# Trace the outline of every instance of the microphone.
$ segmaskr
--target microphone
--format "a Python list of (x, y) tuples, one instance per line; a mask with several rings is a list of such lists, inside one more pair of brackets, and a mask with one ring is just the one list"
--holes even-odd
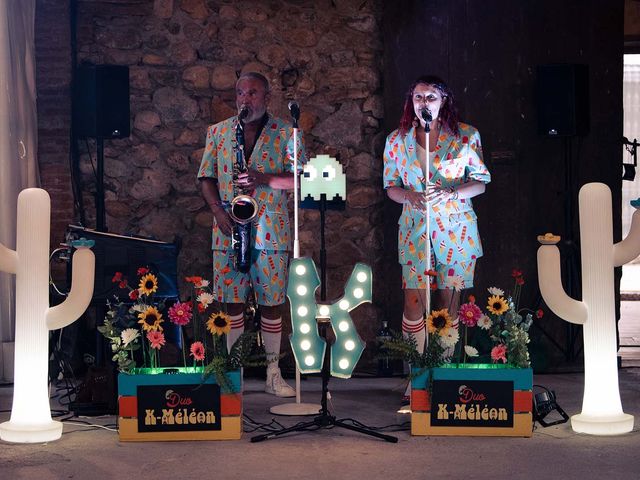
[(248, 116), (249, 112), (248, 108), (246, 106), (242, 106), (240, 111), (238, 115), (238, 117), (241, 122)]
[(425, 108), (421, 110), (421, 116), (426, 123), (430, 123), (433, 119), (430, 111), (426, 108)]
[(288, 103), (288, 108), (290, 111), (291, 115), (294, 120), (299, 120), (300, 114), (300, 110), (299, 106), (295, 100), (293, 100)]

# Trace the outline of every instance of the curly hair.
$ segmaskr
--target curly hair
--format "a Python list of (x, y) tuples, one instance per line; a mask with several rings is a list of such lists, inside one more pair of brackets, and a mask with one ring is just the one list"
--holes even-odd
[(438, 116), (443, 127), (451, 134), (457, 136), (459, 133), (458, 123), (459, 119), (459, 114), (455, 104), (453, 92), (442, 79), (434, 75), (427, 75), (418, 77), (411, 85), (406, 93), (402, 116), (400, 120), (399, 129), (400, 134), (404, 137), (412, 127), (413, 123), (416, 119), (413, 106), (413, 96), (415, 88), (419, 84), (424, 84), (432, 86), (437, 89), (444, 99)]

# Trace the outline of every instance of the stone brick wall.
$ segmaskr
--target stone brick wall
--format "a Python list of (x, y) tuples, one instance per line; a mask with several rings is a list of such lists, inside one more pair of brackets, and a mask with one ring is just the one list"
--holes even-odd
[[(288, 119), (287, 100), (296, 98), (302, 109), (300, 125), (304, 131), (307, 151), (311, 156), (328, 153), (336, 157), (346, 168), (348, 197), (346, 211), (327, 213), (328, 298), (338, 297), (355, 261), (364, 261), (374, 267), (377, 305), (360, 308), (356, 318), (361, 336), (371, 341), (380, 322), (385, 288), (381, 273), (382, 239), (381, 211), (384, 194), (381, 188), (381, 151), (384, 139), (380, 124), (383, 114), (381, 90), (382, 46), (379, 2), (358, 0), (322, 1), (124, 0), (78, 1), (78, 62), (129, 65), (132, 133), (128, 139), (105, 141), (105, 200), (109, 232), (146, 236), (165, 241), (181, 237), (182, 249), (179, 260), (180, 276), (200, 274), (210, 277), (210, 226), (213, 219), (201, 196), (196, 177), (208, 125), (234, 114), (234, 83), (241, 72), (251, 70), (262, 72), (270, 80), (272, 91), (271, 112)], [(95, 226), (93, 157), (95, 163), (95, 143), (80, 144), (85, 208), (89, 226)], [(313, 255), (319, 263), (319, 212), (304, 209), (301, 213), (300, 239), (302, 255)]]

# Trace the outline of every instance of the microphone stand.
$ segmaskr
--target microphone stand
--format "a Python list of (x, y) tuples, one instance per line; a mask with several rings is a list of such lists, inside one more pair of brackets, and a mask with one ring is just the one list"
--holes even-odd
[[(275, 405), (269, 409), (272, 414), (287, 416), (294, 416), (317, 415), (320, 410), (321, 406), (316, 404), (301, 403), (300, 385), (301, 375), (296, 363), (295, 368), (295, 381), (296, 399), (295, 403), (290, 403)], [(294, 228), (293, 251), (293, 258), (299, 258), (299, 201), (298, 186), (299, 182), (298, 169), (298, 152), (299, 148), (298, 135), (299, 130), (298, 125), (299, 110), (296, 110), (297, 116), (292, 109), (293, 126), (294, 146), (293, 170), (294, 174)]]
[[(426, 158), (425, 173), (425, 204), (426, 208), (425, 212), (426, 241), (425, 246), (426, 261), (429, 270), (431, 266), (431, 246), (430, 223), (430, 203), (429, 199), (430, 171), (430, 159), (429, 136), (431, 129), (430, 124), (432, 120), (431, 114), (426, 108), (420, 112), (425, 122), (425, 154)], [(431, 292), (430, 285), (430, 276), (426, 275), (426, 282), (425, 307), (427, 318), (430, 313), (431, 307), (431, 300), (430, 296)]]

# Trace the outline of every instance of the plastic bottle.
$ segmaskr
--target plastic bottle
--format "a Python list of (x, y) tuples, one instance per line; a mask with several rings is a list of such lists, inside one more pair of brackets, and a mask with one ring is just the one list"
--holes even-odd
[(383, 321), (382, 326), (376, 335), (376, 339), (378, 348), (378, 361), (377, 376), (388, 377), (393, 375), (393, 366), (390, 358), (387, 356), (385, 351), (382, 347), (385, 341), (391, 340), (392, 336), (387, 321)]

